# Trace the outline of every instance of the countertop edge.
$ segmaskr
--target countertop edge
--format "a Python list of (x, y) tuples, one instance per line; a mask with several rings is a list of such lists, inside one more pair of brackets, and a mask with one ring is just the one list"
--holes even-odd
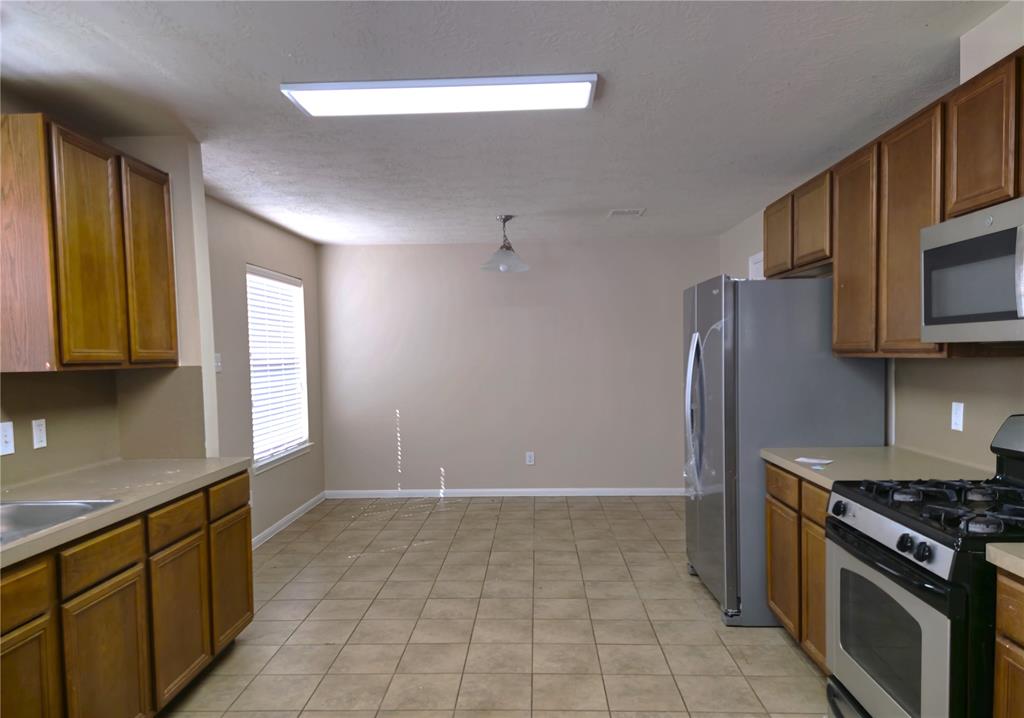
[(762, 449), (759, 456), (766, 461), (785, 469), (790, 472), (822, 488), (830, 491), (834, 482), (833, 480), (814, 471), (809, 465), (796, 462), (787, 459), (767, 449)]
[(1006, 572), (1024, 581), (1024, 544), (1008, 543), (991, 543), (986, 545), (986, 560)]
[(101, 511), (94, 512), (25, 537), (0, 549), (0, 568), (5, 568), (96, 532), (192, 492), (202, 489), (218, 481), (251, 469), (249, 458), (241, 458), (185, 481), (133, 500), (121, 502)]

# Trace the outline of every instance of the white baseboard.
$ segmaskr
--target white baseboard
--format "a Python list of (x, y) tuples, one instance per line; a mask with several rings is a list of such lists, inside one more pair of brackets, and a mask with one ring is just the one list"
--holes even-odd
[(506, 497), (609, 496), (685, 496), (687, 491), (681, 488), (567, 488), (477, 489), (445, 489), (442, 495), (441, 489), (379, 490), (325, 490), (325, 498), (332, 499), (376, 498), (472, 497)]
[(288, 526), (304, 514), (325, 500), (325, 491), (321, 493), (313, 497), (294, 510), (254, 537), (252, 542), (254, 549), (258, 547), (279, 532)]

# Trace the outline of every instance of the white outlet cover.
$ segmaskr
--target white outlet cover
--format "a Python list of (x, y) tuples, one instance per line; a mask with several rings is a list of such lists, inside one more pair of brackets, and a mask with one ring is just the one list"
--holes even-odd
[(46, 419), (37, 419), (32, 421), (33, 443), (33, 448), (36, 449), (45, 448), (47, 444), (46, 423)]
[(535, 465), (535, 455), (533, 451), (527, 451), (525, 455), (525, 459), (526, 465), (530, 466)]
[(10, 421), (0, 422), (0, 456), (12, 454), (15, 452), (14, 444), (13, 423)]
[(964, 406), (963, 402), (952, 402), (951, 413), (951, 430), (963, 432)]

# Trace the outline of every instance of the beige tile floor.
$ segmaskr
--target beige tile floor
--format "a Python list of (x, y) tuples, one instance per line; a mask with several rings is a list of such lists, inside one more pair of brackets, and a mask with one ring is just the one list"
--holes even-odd
[(824, 678), (781, 629), (726, 627), (720, 622), (715, 604), (698, 580), (686, 574), (682, 499), (657, 497), (520, 498), (331, 500), (323, 502), (255, 551), (256, 619), (202, 677), (163, 713), (178, 718), (656, 718), (822, 715), (825, 711)]

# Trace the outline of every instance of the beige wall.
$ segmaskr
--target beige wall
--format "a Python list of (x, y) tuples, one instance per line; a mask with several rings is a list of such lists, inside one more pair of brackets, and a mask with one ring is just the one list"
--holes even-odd
[(748, 261), (751, 256), (763, 250), (763, 211), (759, 211), (720, 235), (719, 240), (719, 251), (721, 272), (734, 277), (747, 278), (749, 266)]
[[(682, 457), (683, 290), (718, 271), (717, 239), (636, 242), (625, 236), (614, 242), (518, 241), (515, 246), (532, 268), (525, 274), (497, 275), (478, 269), (496, 247), (490, 245), (321, 247), (321, 275), (323, 343), (326, 488), (347, 490), (439, 489), (442, 469), (448, 489), (607, 488), (627, 487), (680, 488)], [(396, 409), (401, 417), (402, 473), (396, 470)], [(536, 466), (525, 466), (526, 450), (536, 451)]]
[(303, 279), (305, 300), (310, 439), (314, 444), (309, 452), (253, 476), (253, 530), (259, 533), (323, 491), (324, 453), (321, 425), (321, 401), (317, 245), (208, 197), (207, 209), (215, 341), (215, 348), (222, 358), (222, 371), (217, 374), (218, 414), (221, 453), (226, 456), (250, 456), (252, 446), (245, 272), (247, 262)]
[[(0, 482), (8, 485), (81, 466), (115, 458), (119, 455), (119, 429), (116, 382), (114, 372), (104, 371), (85, 371), (79, 372), (11, 374), (0, 375), (1, 414), (4, 421), (14, 421), (15, 453), (0, 458)], [(48, 447), (36, 450), (32, 448), (31, 420), (46, 418)]]
[[(991, 470), (995, 460), (989, 450), (990, 443), (1001, 422), (1012, 413), (1024, 413), (1024, 358), (919, 360), (897, 360), (895, 376), (895, 444)], [(964, 402), (964, 432), (950, 430), (951, 405), (953, 401)]]

